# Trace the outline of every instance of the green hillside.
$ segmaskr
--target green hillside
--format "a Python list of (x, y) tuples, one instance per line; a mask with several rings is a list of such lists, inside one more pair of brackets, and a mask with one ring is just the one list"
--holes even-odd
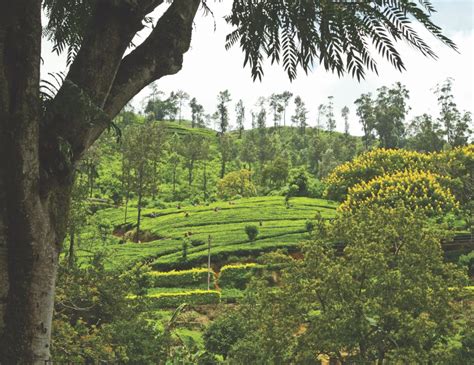
[[(139, 261), (149, 261), (155, 269), (165, 270), (198, 266), (207, 261), (207, 240), (211, 237), (213, 263), (222, 265), (232, 256), (240, 256), (257, 255), (261, 252), (282, 248), (294, 249), (307, 234), (305, 226), (306, 220), (314, 218), (317, 211), (325, 218), (332, 218), (335, 214), (336, 203), (325, 200), (299, 197), (291, 199), (289, 209), (285, 206), (283, 197), (255, 197), (226, 202), (218, 202), (207, 205), (183, 206), (162, 209), (148, 208), (143, 210), (142, 236), (152, 241), (137, 243), (125, 240), (129, 236), (133, 237), (133, 233), (127, 235), (126, 231), (132, 229), (138, 211), (134, 208), (128, 208), (127, 224), (124, 224), (124, 208), (112, 208), (101, 211), (98, 216), (113, 228), (115, 233), (112, 243), (105, 246), (111, 257), (110, 265), (114, 268), (127, 267)], [(245, 225), (256, 225), (260, 232), (254, 242), (249, 241), (245, 232)], [(187, 260), (182, 260), (182, 247), (186, 234), (189, 245), (187, 252)], [(77, 251), (80, 259), (91, 255), (91, 249)]]
[(203, 128), (192, 128), (190, 122), (184, 120), (180, 122), (164, 121), (160, 121), (164, 128), (171, 134), (175, 133), (180, 136), (185, 135), (190, 133), (192, 134), (199, 135), (205, 137), (211, 138), (215, 138), (215, 142), (217, 143), (217, 139), (216, 136), (217, 132), (211, 129)]

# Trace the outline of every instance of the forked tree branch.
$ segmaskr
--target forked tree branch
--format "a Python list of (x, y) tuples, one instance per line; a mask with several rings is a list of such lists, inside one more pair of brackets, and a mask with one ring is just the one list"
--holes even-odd
[(193, 21), (200, 4), (201, 0), (175, 0), (159, 20), (154, 30), (146, 40), (130, 54), (123, 59), (105, 106), (104, 110), (110, 117), (114, 117), (133, 96), (150, 83), (166, 75), (175, 74), (182, 68), (183, 54), (188, 50), (190, 45)]
[[(51, 176), (63, 168), (65, 175), (69, 174), (71, 165), (80, 158), (87, 149), (110, 124), (111, 120), (136, 93), (153, 81), (165, 75), (176, 73), (182, 66), (183, 55), (189, 48), (194, 17), (200, 4), (200, 0), (175, 0), (160, 19), (152, 32), (144, 42), (127, 56), (122, 58), (134, 35), (142, 26), (143, 17), (155, 6), (161, 4), (163, 0), (149, 0), (139, 3), (140, 8), (123, 6), (124, 2), (118, 2), (114, 0), (102, 0), (98, 2), (90, 23), (90, 28), (78, 54), (71, 67), (64, 84), (47, 110), (42, 131), (42, 157), (44, 174)], [(129, 1), (125, 4), (138, 2)]]

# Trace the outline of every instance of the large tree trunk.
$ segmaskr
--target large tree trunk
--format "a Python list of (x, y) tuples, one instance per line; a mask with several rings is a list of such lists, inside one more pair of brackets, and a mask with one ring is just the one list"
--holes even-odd
[(0, 54), (2, 58), (0, 65), (1, 93), (0, 108), (1, 114), (0, 129), (2, 150), (0, 155), (1, 189), (0, 204), (0, 270), (2, 303), (0, 316), (3, 320), (0, 330), (0, 364), (36, 364), (48, 359), (54, 298), (55, 283), (60, 245), (63, 239), (71, 185), (71, 175), (66, 173), (59, 179), (50, 179), (46, 185), (43, 181), (39, 155), (40, 116), (39, 91), (41, 36), (41, 1), (22, 0), (12, 3), (8, 19), (3, 19), (0, 28)]
[(39, 91), (41, 48), (41, 0), (16, 0), (5, 3), (0, 14), (0, 365), (27, 364), (44, 364), (50, 357), (50, 344), (55, 284), (60, 248), (64, 239), (75, 164), (108, 125), (110, 121), (139, 90), (160, 77), (178, 72), (182, 66), (183, 56), (190, 44), (193, 19), (200, 4), (200, 0), (174, 0), (144, 43), (122, 58), (135, 33), (142, 27), (143, 17), (164, 1), (157, 0), (143, 0), (139, 2), (95, 1), (90, 21), (79, 52), (63, 85), (44, 113), (41, 109)]
[(54, 298), (55, 279), (58, 266), (58, 258), (64, 231), (63, 227), (65, 222), (57, 221), (50, 211), (56, 209), (61, 212), (64, 220), (67, 209), (55, 206), (53, 194), (45, 199), (36, 191), (31, 191), (34, 181), (14, 178), (7, 185), (7, 191), (10, 196), (7, 200), (7, 244), (8, 256), (7, 260), (9, 289), (6, 304), (4, 333), (0, 341), (2, 345), (0, 356), (2, 363), (9, 364), (23, 363), (28, 364), (40, 362), (49, 359), (49, 348)]

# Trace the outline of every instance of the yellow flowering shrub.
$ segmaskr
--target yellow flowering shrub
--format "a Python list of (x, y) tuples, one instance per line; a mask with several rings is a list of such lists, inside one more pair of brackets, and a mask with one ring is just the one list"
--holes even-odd
[(410, 170), (428, 170), (431, 164), (431, 155), (413, 151), (389, 149), (376, 149), (363, 154), (357, 157), (351, 161), (338, 166), (332, 172), (325, 180), (326, 186), (325, 197), (329, 199), (340, 201), (344, 200), (350, 188), (363, 182), (367, 182), (379, 176), (397, 171)]
[(352, 211), (363, 206), (371, 206), (376, 205), (393, 208), (402, 203), (406, 207), (413, 210), (420, 210), (429, 216), (443, 215), (458, 208), (458, 204), (454, 196), (449, 189), (445, 187), (440, 183), (440, 179), (444, 181), (449, 178), (439, 176), (429, 171), (411, 170), (404, 170), (376, 177), (368, 182), (364, 181), (350, 188), (346, 199), (339, 208), (342, 211)]

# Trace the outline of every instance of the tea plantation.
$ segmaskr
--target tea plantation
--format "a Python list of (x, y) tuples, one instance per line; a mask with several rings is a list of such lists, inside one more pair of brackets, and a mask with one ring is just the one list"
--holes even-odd
[[(164, 271), (175, 269), (184, 269), (206, 265), (207, 261), (208, 239), (211, 239), (211, 259), (213, 267), (218, 267), (239, 257), (255, 256), (261, 253), (281, 248), (295, 250), (302, 239), (307, 238), (306, 221), (314, 218), (318, 211), (323, 218), (329, 219), (335, 216), (336, 203), (327, 200), (298, 197), (291, 199), (289, 208), (285, 206), (283, 197), (258, 197), (234, 200), (230, 202), (218, 202), (203, 206), (177, 206), (163, 209), (149, 208), (142, 210), (142, 220), (140, 232), (142, 242), (134, 242), (126, 239), (134, 237), (133, 228), (136, 221), (137, 209), (128, 207), (127, 221), (123, 222), (125, 214), (124, 208), (113, 208), (102, 210), (99, 215), (101, 220), (115, 231), (114, 236), (102, 248), (106, 250), (110, 258), (109, 263), (111, 269), (129, 267), (138, 262), (148, 261), (154, 269)], [(255, 225), (259, 231), (255, 241), (250, 241), (244, 229), (249, 225)], [(91, 255), (99, 246), (78, 251), (79, 260)], [(188, 245), (185, 260), (183, 256), (183, 242)]]
[[(308, 220), (314, 219), (318, 212), (323, 219), (330, 219), (335, 216), (337, 204), (328, 200), (299, 197), (291, 198), (289, 208), (285, 204), (284, 197), (249, 197), (228, 202), (218, 202), (207, 205), (173, 206), (161, 209), (153, 208), (143, 208), (139, 242), (135, 242), (137, 209), (133, 207), (128, 207), (126, 220), (124, 207), (103, 209), (96, 214), (103, 230), (114, 233), (103, 240), (88, 240), (96, 243), (94, 247), (79, 246), (77, 251), (78, 261), (84, 262), (100, 249), (106, 252), (108, 269), (112, 272), (120, 272), (138, 263), (149, 263), (151, 268), (147, 279), (148, 292), (144, 299), (149, 303), (149, 312), (145, 315), (159, 326), (166, 326), (176, 308), (186, 302), (189, 306), (180, 316), (183, 324), (178, 323), (173, 333), (184, 341), (188, 338), (202, 347), (202, 333), (211, 320), (216, 303), (231, 304), (243, 296), (243, 290), (252, 277), (264, 268), (277, 272), (279, 268), (270, 268), (260, 264), (253, 263), (261, 253), (282, 249), (292, 252), (297, 251), (298, 244), (309, 236), (306, 225)], [(208, 274), (207, 266), (209, 237), (211, 241), (211, 260), (210, 291), (207, 290)], [(246, 232), (247, 225), (257, 227), (258, 233), (254, 240), (250, 240)], [(185, 259), (183, 255), (183, 242), (186, 247)]]

